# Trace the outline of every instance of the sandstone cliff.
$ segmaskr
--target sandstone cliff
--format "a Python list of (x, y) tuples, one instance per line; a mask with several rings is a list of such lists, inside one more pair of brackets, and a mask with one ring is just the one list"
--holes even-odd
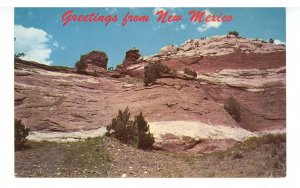
[[(71, 69), (61, 69), (15, 59), (15, 117), (22, 120), (32, 131), (47, 132), (91, 131), (107, 126), (120, 109), (124, 109), (127, 105), (133, 115), (142, 111), (150, 125), (151, 131), (155, 134), (156, 140), (161, 142), (165, 139), (163, 135), (168, 134), (197, 138), (242, 140), (248, 137), (253, 136), (259, 131), (285, 130), (286, 119), (285, 58), (285, 46), (268, 43), (254, 39), (238, 38), (230, 36), (218, 36), (216, 37), (189, 40), (178, 47), (173, 45), (162, 48), (159, 53), (146, 58), (141, 56), (137, 49), (132, 49), (127, 52), (123, 63), (113, 72), (106, 71), (107, 63), (107, 56), (93, 51), (80, 59), (89, 64), (88, 71), (98, 71), (99, 75), (92, 76), (79, 74)], [(145, 87), (141, 78), (146, 63), (158, 61), (177, 71), (178, 78), (159, 78), (153, 86)], [(223, 105), (225, 99), (231, 96), (235, 97), (241, 106), (241, 121), (237, 122), (224, 110)], [(186, 66), (197, 71), (197, 78), (188, 80), (180, 79)], [(182, 142), (182, 137), (179, 137), (177, 141)]]

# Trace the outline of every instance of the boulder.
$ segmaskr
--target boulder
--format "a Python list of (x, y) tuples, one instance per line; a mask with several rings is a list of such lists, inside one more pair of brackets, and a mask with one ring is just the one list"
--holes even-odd
[(99, 51), (92, 51), (85, 55), (82, 55), (80, 59), (80, 62), (82, 62), (86, 64), (90, 64), (94, 65), (98, 67), (101, 67), (105, 69), (107, 68), (108, 58), (105, 52)]
[(125, 65), (137, 63), (142, 59), (142, 56), (140, 54), (138, 49), (134, 48), (130, 49), (130, 50), (126, 52), (126, 55), (124, 60), (122, 64)]
[[(122, 63), (123, 64), (117, 65), (116, 72), (123, 76), (128, 75), (134, 77), (141, 77), (143, 74), (143, 63), (145, 63), (145, 62), (138, 49), (137, 48), (133, 48), (126, 52), (125, 58)], [(135, 71), (137, 70), (135, 69), (140, 69), (138, 68), (142, 66), (142, 70)]]

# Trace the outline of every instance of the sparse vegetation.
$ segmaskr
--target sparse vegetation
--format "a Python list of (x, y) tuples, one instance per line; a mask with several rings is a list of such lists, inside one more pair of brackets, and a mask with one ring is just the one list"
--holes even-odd
[(227, 98), (224, 103), (224, 108), (232, 117), (235, 121), (239, 122), (240, 120), (240, 106), (236, 99), (231, 96), (232, 97)]
[[(87, 169), (91, 171), (94, 170), (94, 176), (96, 176), (95, 170), (100, 171), (97, 173), (106, 174), (108, 169), (109, 169), (109, 163), (111, 162), (111, 158), (101, 146), (102, 142), (102, 138), (100, 137), (96, 137), (94, 138), (90, 138), (84, 141), (73, 142), (69, 143), (56, 143), (57, 147), (62, 149), (65, 150), (64, 156), (65, 160), (63, 162), (63, 166), (71, 171), (70, 173), (75, 170), (80, 170), (87, 171)], [(95, 166), (97, 167), (99, 168), (95, 169)]]
[(24, 53), (18, 53), (14, 55), (16, 59), (17, 58), (23, 57), (27, 54)]
[(254, 146), (252, 147), (255, 147), (259, 145), (268, 144), (272, 144), (276, 146), (278, 146), (282, 143), (285, 143), (286, 141), (286, 135), (284, 134), (279, 134), (275, 135), (271, 134), (267, 134), (259, 138), (255, 137), (250, 138), (245, 141), (245, 145), (250, 145), (254, 143)]
[(243, 158), (243, 155), (239, 152), (234, 152), (233, 157), (232, 155), (232, 159), (239, 159)]
[(238, 32), (234, 30), (235, 31), (230, 31), (229, 30), (228, 35), (235, 35), (233, 36), (237, 37), (239, 36), (239, 32)]
[(185, 68), (184, 71), (184, 73), (188, 75), (193, 76), (193, 78), (196, 78), (197, 76), (197, 74), (195, 70), (187, 68)]
[(274, 43), (274, 39), (271, 38), (267, 41), (270, 43)]
[[(67, 143), (45, 142), (37, 142), (29, 141), (25, 144), (30, 146), (30, 149), (20, 151), (15, 153), (16, 159), (16, 177), (119, 177), (125, 172), (129, 172), (126, 177), (271, 177), (284, 177), (286, 174), (286, 134), (280, 134), (278, 135), (266, 135), (259, 137), (252, 137), (243, 142), (239, 142), (234, 146), (226, 150), (197, 156), (187, 154), (162, 152), (143, 152), (123, 144), (112, 137), (102, 137), (92, 138), (82, 141)], [(50, 151), (52, 156), (48, 157)], [(145, 171), (149, 173), (142, 173)]]
[(15, 150), (20, 150), (25, 148), (25, 144), (27, 140), (26, 137), (28, 136), (30, 129), (25, 127), (23, 123), (19, 120), (15, 119), (15, 126), (14, 124), (15, 128)]
[[(97, 137), (93, 138), (89, 138), (83, 141), (71, 142), (65, 143), (49, 142), (45, 141), (41, 142), (28, 141), (26, 144), (27, 150), (22, 151), (16, 153), (16, 169), (27, 169), (24, 171), (20, 170), (16, 170), (17, 176), (20, 177), (86, 177), (107, 177), (110, 166), (112, 162), (112, 159), (102, 146), (105, 138), (101, 137)], [(22, 157), (23, 155), (27, 155), (32, 156), (28, 159)], [(51, 157), (49, 157), (49, 153), (51, 153)], [(32, 169), (28, 173), (28, 169)], [(35, 167), (39, 166), (39, 168)]]
[(152, 83), (159, 78), (164, 74), (170, 73), (171, 71), (171, 69), (167, 66), (166, 66), (159, 62), (152, 62), (154, 63), (149, 63), (147, 64), (149, 65), (145, 66), (144, 77), (144, 82), (145, 86), (147, 86)]
[(149, 126), (147, 122), (144, 118), (142, 113), (139, 113), (141, 114), (135, 116), (134, 121), (130, 120), (130, 113), (128, 107), (124, 110), (125, 111), (119, 110), (118, 116), (114, 117), (112, 120), (111, 124), (107, 126), (107, 134), (108, 136), (112, 136), (116, 138), (122, 142), (126, 144), (130, 144), (140, 149), (144, 149), (144, 150), (152, 148), (154, 141), (153, 135), (151, 134), (149, 130)]
[[(20, 53), (18, 53), (13, 56), (16, 58), (24, 57), (26, 54), (22, 52)], [(14, 42), (16, 42), (16, 37), (14, 37)]]

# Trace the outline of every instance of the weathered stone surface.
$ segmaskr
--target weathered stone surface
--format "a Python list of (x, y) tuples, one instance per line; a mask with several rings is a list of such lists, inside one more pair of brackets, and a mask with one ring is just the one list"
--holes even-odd
[(174, 58), (187, 57), (214, 56), (218, 56), (225, 55), (233, 53), (237, 50), (241, 51), (247, 54), (252, 53), (262, 54), (281, 51), (285, 51), (285, 45), (277, 45), (273, 43), (267, 43), (260, 40), (229, 36), (225, 35), (226, 36), (221, 36), (207, 37), (199, 39), (190, 39), (184, 42), (181, 46), (177, 47), (173, 45), (163, 47), (157, 55), (151, 56), (146, 60), (151, 61), (155, 61), (158, 59)]
[[(72, 131), (83, 131), (96, 130), (104, 127), (110, 123), (112, 118), (117, 115), (119, 109), (124, 109), (128, 106), (132, 115), (137, 114), (142, 111), (155, 136), (159, 140), (161, 135), (171, 133), (175, 135), (176, 139), (169, 138), (164, 140), (176, 150), (182, 150), (188, 148), (194, 152), (207, 152), (213, 151), (216, 145), (227, 147), (232, 142), (225, 143), (209, 142), (205, 144), (196, 144), (193, 148), (195, 138), (219, 140), (226, 139), (239, 141), (253, 135), (250, 131), (263, 131), (284, 130), (286, 122), (285, 57), (285, 46), (249, 39), (222, 36), (218, 37), (189, 40), (179, 47), (169, 46), (162, 49), (160, 53), (143, 60), (137, 50), (131, 50), (127, 53), (123, 64), (115, 71), (106, 71), (106, 65), (92, 61), (97, 55), (89, 55), (84, 61), (88, 62), (87, 72), (91, 75), (76, 74), (75, 70), (45, 66), (33, 62), (15, 61), (15, 116), (34, 131), (55, 132), (55, 136)], [(176, 71), (177, 76), (160, 78), (152, 85), (148, 87), (144, 86), (142, 79), (138, 78), (143, 76), (144, 66), (151, 61), (159, 61)], [(224, 100), (232, 95), (241, 105), (241, 121), (237, 123), (223, 108)], [(197, 79), (186, 78), (182, 71), (187, 67), (193, 69), (197, 72)], [(187, 122), (181, 126), (174, 128), (176, 122)], [(191, 135), (189, 131), (196, 133), (198, 135)], [(105, 62), (105, 55), (101, 59)], [(189, 122), (195, 122), (192, 126)], [(161, 145), (161, 148), (169, 146)], [(159, 132), (164, 130), (163, 134)]]
[(89, 74), (89, 75), (98, 76), (106, 76), (108, 72), (105, 68), (97, 66), (93, 64), (87, 64), (87, 69), (86, 67), (85, 72)]
[(122, 65), (122, 73), (125, 74), (136, 77), (142, 77), (145, 65), (150, 62), (156, 62), (158, 61), (166, 65), (175, 70), (181, 71), (188, 67), (200, 73), (218, 72), (224, 69), (271, 69), (284, 67), (286, 62), (285, 47), (284, 45), (277, 45), (273, 43), (267, 43), (260, 40), (226, 36), (218, 36), (214, 37), (188, 40), (180, 46), (171, 45), (161, 48), (160, 53), (147, 57), (145, 57), (143, 61), (133, 64), (126, 64), (126, 66)]
[[(133, 48), (126, 52), (125, 58), (122, 64), (118, 65), (116, 71), (117, 72), (122, 75), (128, 75), (134, 77), (142, 77), (143, 71), (143, 67), (141, 68), (140, 66), (144, 64), (145, 62), (143, 59), (143, 58), (139, 52), (139, 50), (135, 48)], [(142, 71), (139, 71), (140, 70)]]
[(286, 83), (285, 82), (286, 72), (285, 74), (286, 67), (279, 67), (281, 68), (261, 70), (257, 69), (246, 69), (242, 70), (236, 69), (224, 69), (217, 73), (209, 73), (199, 74), (197, 78), (210, 83), (219, 85), (228, 86), (234, 87), (250, 91), (262, 91), (266, 88), (275, 87), (285, 87)]
[(133, 64), (137, 63), (142, 60), (142, 56), (140, 54), (138, 49), (134, 48), (130, 49), (130, 50), (126, 52), (126, 55), (124, 60), (122, 64), (124, 65)]
[(108, 58), (105, 52), (97, 51), (93, 51), (81, 56), (80, 61), (85, 63), (87, 64), (91, 64), (96, 66), (101, 67), (105, 69), (107, 68)]
[(163, 135), (161, 135), (160, 139), (155, 142), (154, 147), (157, 149), (168, 151), (174, 153), (200, 154), (202, 154), (213, 153), (213, 152), (225, 150), (233, 146), (237, 141), (232, 139), (227, 138), (225, 139), (215, 139), (211, 138), (201, 139), (198, 137), (183, 136), (171, 134), (172, 133), (167, 133)]
[[(34, 130), (54, 130), (58, 131), (83, 130), (93, 129), (105, 126), (109, 124), (113, 116), (116, 115), (119, 109), (124, 109), (128, 106), (132, 114), (136, 114), (142, 111), (148, 121), (192, 120), (215, 124), (221, 124), (227, 126), (237, 126), (234, 121), (225, 111), (220, 105), (211, 100), (203, 100), (202, 96), (207, 95), (204, 89), (193, 87), (198, 83), (192, 81), (188, 83), (183, 80), (177, 80), (165, 78), (159, 80), (158, 84), (151, 87), (145, 88), (142, 82), (132, 83), (132, 78), (127, 78), (120, 80), (104, 77), (94, 77), (77, 74), (69, 74), (53, 72), (37, 69), (26, 70), (31, 73), (31, 76), (15, 76), (15, 96), (26, 96), (21, 103), (19, 98), (16, 98), (15, 114), (17, 118), (23, 119), (24, 124)], [(181, 83), (183, 85), (187, 84), (190, 86), (182, 87), (179, 91), (176, 86)], [(177, 105), (172, 106), (165, 105), (169, 102), (177, 101)], [(50, 121), (56, 123), (48, 123), (46, 127), (40, 122), (48, 122)], [(24, 71), (18, 69), (14, 72)], [(187, 111), (185, 106), (189, 106)]]

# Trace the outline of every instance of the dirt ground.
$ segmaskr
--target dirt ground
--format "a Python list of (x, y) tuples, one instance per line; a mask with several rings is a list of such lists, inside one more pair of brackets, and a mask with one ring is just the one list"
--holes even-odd
[(285, 177), (286, 173), (286, 150), (285, 135), (279, 135), (277, 136), (269, 135), (263, 137), (249, 139), (243, 143), (239, 143), (227, 150), (203, 155), (192, 155), (180, 153), (172, 153), (158, 150), (146, 151), (140, 150), (124, 144), (113, 138), (107, 137), (100, 137), (78, 142), (68, 143), (42, 142), (29, 142), (25, 150), (15, 152), (15, 177), (114, 177), (118, 178), (123, 177), (174, 177), (178, 178), (185, 177)]

